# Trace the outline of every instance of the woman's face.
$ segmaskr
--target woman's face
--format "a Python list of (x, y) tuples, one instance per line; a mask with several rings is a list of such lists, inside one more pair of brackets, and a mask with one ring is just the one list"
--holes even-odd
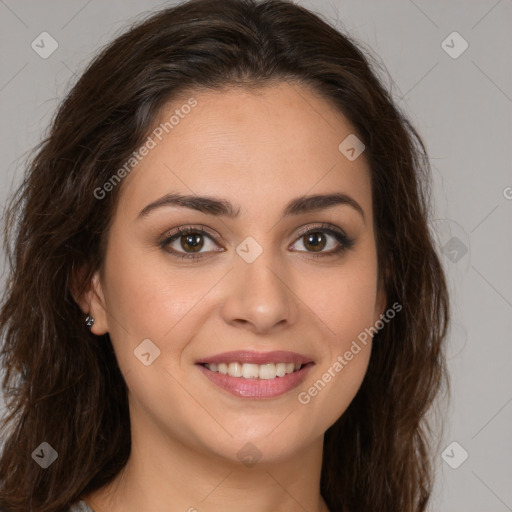
[[(175, 116), (166, 129), (152, 133), (147, 153), (124, 180), (109, 235), (103, 273), (95, 277), (96, 291), (88, 303), (96, 320), (93, 333), (109, 333), (129, 390), (132, 431), (147, 429), (156, 437), (199, 452), (238, 461), (246, 457), (270, 461), (282, 459), (315, 444), (351, 403), (365, 375), (371, 351), (371, 337), (364, 345), (361, 334), (378, 320), (386, 304), (377, 287), (377, 257), (374, 233), (370, 173), (364, 152), (356, 158), (359, 148), (352, 137), (339, 147), (354, 130), (328, 103), (303, 86), (281, 83), (251, 93), (245, 90), (201, 91), (174, 102), (160, 114), (162, 123)], [(191, 231), (176, 234), (177, 227)]]

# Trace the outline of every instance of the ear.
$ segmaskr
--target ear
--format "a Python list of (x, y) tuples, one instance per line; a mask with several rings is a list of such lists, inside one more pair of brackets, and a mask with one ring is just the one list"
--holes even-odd
[(96, 335), (101, 335), (106, 334), (109, 330), (108, 326), (107, 311), (105, 296), (101, 280), (100, 272), (96, 271), (88, 280), (86, 280), (84, 271), (81, 269), (74, 272), (73, 279), (70, 287), (73, 298), (85, 315), (89, 315), (94, 318), (94, 323), (90, 330)]

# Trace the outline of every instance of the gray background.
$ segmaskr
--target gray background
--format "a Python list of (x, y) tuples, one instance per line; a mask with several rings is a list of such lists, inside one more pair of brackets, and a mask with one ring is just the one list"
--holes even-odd
[[(511, 66), (512, 0), (413, 0), (366, 0), (328, 1), (312, 0), (299, 3), (325, 15), (335, 25), (345, 29), (384, 62), (393, 80), (394, 96), (425, 140), (433, 164), (435, 213), (432, 225), (436, 232), (452, 295), (453, 321), (449, 341), (449, 362), (453, 391), (442, 447), (458, 442), (437, 456), (437, 482), (430, 510), (444, 512), (499, 512), (512, 510), (512, 374), (510, 370), (512, 318), (512, 236), (512, 174), (510, 169), (512, 146), (512, 71)], [(0, 90), (2, 162), (0, 176), (0, 204), (2, 208), (13, 184), (19, 182), (27, 153), (40, 139), (65, 92), (99, 48), (121, 32), (137, 16), (171, 3), (136, 0), (122, 1), (76, 0), (22, 1), (0, 0)], [(44, 60), (30, 46), (43, 30), (49, 32), (60, 46), (51, 56)], [(457, 54), (462, 48), (462, 40), (452, 37), (441, 43), (455, 30), (470, 44), (466, 51), (454, 59), (442, 48), (448, 44)], [(460, 465), (464, 449), (470, 456)]]

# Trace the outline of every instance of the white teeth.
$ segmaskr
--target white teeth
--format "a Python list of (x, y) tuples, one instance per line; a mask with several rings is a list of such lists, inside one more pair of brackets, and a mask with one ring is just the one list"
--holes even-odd
[(279, 377), (284, 377), (286, 374), (286, 363), (278, 363), (274, 366), (276, 366), (276, 375)]
[(257, 378), (266, 380), (273, 379), (277, 377), (284, 377), (284, 376), (300, 369), (302, 365), (299, 363), (270, 363), (261, 365), (250, 363), (229, 362), (231, 363), (205, 364), (208, 369), (214, 372), (218, 372), (224, 375), (229, 375), (233, 377), (240, 377), (248, 379), (255, 379)]
[(247, 364), (247, 363), (242, 365), (242, 376), (245, 378), (258, 378), (259, 376), (259, 366), (256, 364)]
[(237, 362), (233, 362), (229, 364), (228, 369), (228, 374), (231, 376), (237, 377), (241, 377), (242, 375), (242, 365)]
[(262, 379), (271, 379), (276, 378), (277, 374), (276, 371), (276, 367), (274, 363), (268, 363), (270, 364), (260, 365), (259, 370), (259, 378)]

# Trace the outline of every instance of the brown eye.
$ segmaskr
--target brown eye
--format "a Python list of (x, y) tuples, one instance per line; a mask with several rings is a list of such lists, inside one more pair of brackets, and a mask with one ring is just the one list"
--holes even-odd
[(204, 244), (203, 235), (196, 233), (189, 234), (183, 235), (180, 238), (181, 247), (186, 251), (198, 252), (202, 248)]
[(169, 234), (160, 244), (162, 249), (174, 256), (185, 258), (197, 258), (206, 257), (208, 253), (222, 251), (211, 235), (201, 228), (187, 227), (180, 227)]
[[(349, 237), (339, 228), (335, 228), (328, 224), (322, 224), (299, 234), (299, 238), (291, 248), (296, 251), (305, 253), (311, 256), (325, 256), (325, 257), (338, 255), (353, 247), (355, 240)], [(293, 247), (298, 244), (303, 245), (303, 248)]]
[(325, 247), (327, 242), (324, 234), (319, 231), (311, 232), (303, 236), (304, 240), (305, 240), (304, 244), (307, 249), (315, 252), (322, 251)]

